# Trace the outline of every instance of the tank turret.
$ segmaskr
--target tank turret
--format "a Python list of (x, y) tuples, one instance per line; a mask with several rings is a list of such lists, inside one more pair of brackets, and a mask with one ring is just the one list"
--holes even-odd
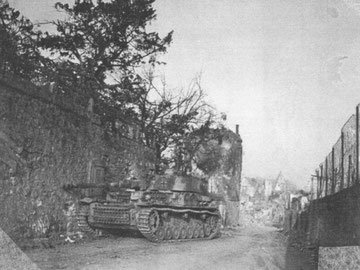
[(154, 190), (167, 190), (183, 192), (192, 192), (204, 194), (204, 195), (208, 193), (208, 186), (206, 180), (204, 179), (193, 177), (187, 175), (183, 176), (179, 175), (168, 175), (156, 175), (151, 183), (150, 187), (147, 189)]

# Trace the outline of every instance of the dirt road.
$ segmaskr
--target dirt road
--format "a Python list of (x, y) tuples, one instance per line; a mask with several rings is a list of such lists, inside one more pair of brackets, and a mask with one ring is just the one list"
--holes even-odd
[(265, 227), (255, 227), (235, 230), (228, 230), (223, 233), (222, 237), (214, 240), (159, 244), (149, 242), (143, 238), (117, 237), (104, 238), (84, 243), (69, 244), (49, 249), (38, 249), (26, 251), (27, 255), (42, 269), (80, 269), (84, 270), (107, 269), (181, 269), (239, 269), (243, 270), (250, 269), (285, 269), (285, 261), (286, 245), (285, 238), (273, 228)]

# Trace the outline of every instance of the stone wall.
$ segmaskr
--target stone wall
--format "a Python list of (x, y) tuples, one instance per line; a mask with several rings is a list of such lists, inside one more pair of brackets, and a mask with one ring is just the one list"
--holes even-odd
[(64, 203), (69, 200), (74, 199), (62, 189), (63, 184), (91, 182), (113, 182), (135, 177), (140, 179), (152, 169), (154, 164), (154, 154), (152, 149), (147, 148), (140, 143), (141, 135), (136, 124), (119, 121), (117, 130), (108, 131), (102, 127), (98, 116), (92, 112), (91, 103), (89, 108), (83, 108), (75, 104), (74, 99), (60, 96), (50, 87), (40, 88), (18, 78), (0, 76), (0, 216), (0, 227), (14, 239), (29, 237), (41, 237), (64, 230), (65, 218), (63, 210)]
[(321, 247), (319, 250), (319, 256), (318, 269), (322, 270), (343, 269), (360, 269), (360, 256), (359, 258), (360, 246), (349, 246), (347, 247)]
[(290, 231), (289, 243), (300, 247), (304, 250), (311, 249), (315, 250), (317, 254), (313, 265), (319, 264), (319, 269), (357, 269), (357, 267), (353, 268), (353, 265), (358, 265), (357, 257), (353, 257), (357, 250), (353, 246), (360, 246), (360, 229), (358, 225), (360, 222), (360, 185), (357, 184), (353, 186), (342, 190), (336, 193), (311, 202), (309, 208), (305, 211), (297, 212), (293, 217), (294, 222)]
[(312, 201), (308, 210), (298, 215), (296, 230), (307, 238), (308, 242), (321, 246), (345, 246), (360, 245), (360, 229), (358, 225), (360, 222), (360, 186), (356, 185), (340, 191), (336, 193), (317, 200)]

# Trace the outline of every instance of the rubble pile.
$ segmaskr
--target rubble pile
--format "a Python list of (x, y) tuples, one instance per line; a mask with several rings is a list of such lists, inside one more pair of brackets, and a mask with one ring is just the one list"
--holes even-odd
[(286, 217), (286, 211), (289, 207), (291, 197), (295, 190), (295, 186), (283, 177), (282, 173), (279, 173), (278, 177), (275, 179), (254, 178), (244, 177), (241, 182), (241, 192), (240, 196), (241, 200), (240, 211), (242, 225), (249, 225), (254, 224), (274, 226), (282, 228)]

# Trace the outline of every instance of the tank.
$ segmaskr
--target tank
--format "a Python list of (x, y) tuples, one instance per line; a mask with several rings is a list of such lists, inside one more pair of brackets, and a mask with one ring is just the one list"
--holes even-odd
[(144, 237), (153, 242), (182, 241), (200, 239), (211, 239), (220, 236), (220, 216), (216, 201), (207, 191), (207, 185), (206, 180), (190, 176), (168, 175), (154, 175), (148, 182), (148, 187), (142, 191), (139, 184), (133, 182), (120, 185), (115, 183), (98, 185), (94, 184), (88, 184), (68, 185), (64, 187), (66, 190), (85, 189), (87, 194), (79, 200), (80, 209), (79, 214), (79, 226), (85, 229), (98, 229), (110, 231), (139, 231)]

